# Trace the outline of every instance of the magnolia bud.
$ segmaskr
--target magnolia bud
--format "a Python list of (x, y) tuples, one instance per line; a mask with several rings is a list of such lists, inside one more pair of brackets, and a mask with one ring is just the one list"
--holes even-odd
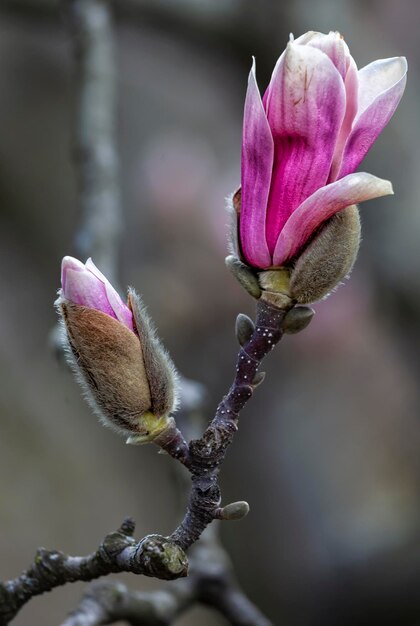
[[(176, 408), (176, 387), (177, 377), (173, 364), (158, 340), (140, 299), (133, 290), (129, 292), (128, 306), (118, 297), (118, 301), (108, 282), (92, 264), (84, 266), (67, 257), (63, 262), (63, 285), (57, 305), (63, 319), (68, 348), (69, 359), (92, 407), (105, 425), (128, 437), (127, 443), (166, 442), (173, 439), (178, 432), (170, 413)], [(97, 294), (98, 300), (92, 297), (92, 293)]]
[(359, 214), (356, 204), (342, 210), (327, 221), (315, 237), (298, 258), (294, 267), (291, 272), (290, 283), (290, 291), (291, 297), (301, 304), (308, 304), (316, 301), (328, 295), (351, 271), (358, 253), (361, 231)]

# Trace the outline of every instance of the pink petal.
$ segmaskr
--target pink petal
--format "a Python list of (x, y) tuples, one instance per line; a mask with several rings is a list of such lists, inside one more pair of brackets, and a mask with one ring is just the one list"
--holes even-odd
[(346, 144), (341, 169), (339, 174), (340, 178), (355, 170), (358, 166), (392, 116), (398, 105), (405, 89), (406, 82), (407, 62), (403, 56), (394, 58), (376, 61), (359, 71), (359, 99), (357, 116), (351, 133)]
[(240, 221), (240, 237), (241, 249), (244, 257), (249, 264), (256, 267), (264, 268), (271, 266), (271, 258), (267, 246), (265, 230), (267, 203), (269, 194), (273, 161), (273, 140), (269, 125), (265, 114), (256, 80), (254, 59), (249, 76), (248, 86), (245, 103), (243, 133), (241, 165), (241, 183), (242, 187)]
[(64, 292), (66, 288), (67, 270), (72, 269), (75, 271), (85, 271), (85, 265), (77, 259), (73, 257), (69, 256), (65, 256), (62, 260), (61, 267), (61, 283), (63, 291)]
[(85, 268), (91, 272), (95, 276), (105, 284), (109, 282), (107, 278), (105, 276), (97, 267), (94, 263), (91, 257), (89, 257), (86, 262), (85, 264)]
[(331, 60), (339, 72), (344, 82), (346, 94), (346, 111), (336, 144), (331, 169), (328, 180), (329, 183), (336, 179), (341, 166), (342, 158), (345, 145), (352, 128), (353, 122), (357, 113), (358, 105), (358, 74), (357, 67), (348, 47), (340, 33), (331, 31), (328, 35), (321, 33), (311, 31), (296, 39), (295, 43), (303, 44), (317, 48), (324, 52)]
[(332, 62), (325, 53), (315, 48), (290, 42), (275, 68), (271, 79), (267, 101), (267, 116), (272, 132), (275, 146), (273, 176), (268, 204), (266, 223), (266, 233), (269, 250), (273, 252), (280, 232), (290, 215), (302, 202), (319, 188), (326, 184), (330, 170), (336, 142), (344, 118), (345, 108), (345, 93), (344, 84), (340, 74)]
[(62, 265), (62, 277), (61, 277), (63, 297), (71, 302), (101, 311), (120, 321), (133, 331), (132, 313), (125, 304), (111, 284), (95, 265), (90, 257), (85, 264), (72, 257), (67, 256), (63, 258)]
[(108, 301), (113, 310), (114, 314), (117, 319), (131, 330), (134, 330), (133, 321), (133, 316), (130, 310), (110, 283), (106, 280), (105, 287)]
[(69, 268), (66, 273), (65, 289), (63, 286), (63, 294), (64, 298), (74, 303), (101, 311), (115, 318), (117, 318), (108, 300), (104, 284), (93, 275), (90, 271), (86, 270), (82, 271)]
[(311, 197), (307, 198), (291, 216), (285, 225), (278, 239), (274, 253), (273, 262), (275, 266), (280, 266), (293, 257), (304, 245), (321, 224), (336, 213), (348, 206), (367, 200), (393, 193), (391, 183), (367, 173), (356, 173), (347, 176), (316, 191)]
[(108, 302), (113, 312), (113, 316), (130, 329), (133, 330), (133, 317), (131, 312), (127, 305), (123, 301), (116, 290), (100, 270), (96, 266), (90, 257), (86, 262), (86, 268), (103, 283)]
[(311, 46), (320, 50), (328, 56), (339, 72), (343, 80), (345, 80), (351, 57), (349, 49), (343, 38), (339, 32), (330, 31), (329, 34), (325, 34), (313, 31), (308, 32), (293, 41), (295, 44)]
[(346, 110), (342, 125), (337, 139), (330, 173), (328, 183), (337, 179), (341, 166), (344, 150), (349, 136), (352, 130), (353, 123), (358, 111), (358, 91), (359, 91), (357, 66), (353, 58), (350, 58), (349, 65), (345, 79), (346, 101)]
[(369, 64), (359, 70), (359, 81), (360, 87), (358, 109), (358, 117), (370, 106), (379, 95), (399, 82), (407, 74), (407, 61), (405, 57), (394, 57), (386, 59), (380, 59)]

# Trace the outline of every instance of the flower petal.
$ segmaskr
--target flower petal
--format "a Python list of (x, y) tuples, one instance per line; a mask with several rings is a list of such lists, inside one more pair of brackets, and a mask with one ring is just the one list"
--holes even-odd
[(114, 314), (117, 319), (131, 330), (134, 330), (133, 321), (133, 316), (130, 310), (120, 297), (118, 293), (111, 284), (108, 280), (105, 284), (105, 288), (107, 296), (109, 303), (113, 310)]
[(359, 91), (358, 112), (350, 135), (346, 143), (340, 174), (340, 178), (354, 171), (358, 166), (392, 116), (399, 103), (404, 91), (406, 83), (407, 63), (405, 57), (396, 57), (391, 59), (379, 60), (361, 69), (358, 74), (359, 80)]
[(94, 264), (90, 257), (85, 265), (77, 259), (68, 256), (63, 258), (62, 265), (61, 279), (62, 287), (62, 294), (65, 299), (76, 304), (101, 311), (116, 319), (133, 331), (133, 320), (131, 311), (122, 300), (119, 295), (107, 279)]
[(349, 65), (345, 79), (346, 101), (346, 110), (342, 125), (337, 139), (330, 173), (328, 182), (332, 182), (336, 180), (341, 167), (344, 152), (347, 141), (351, 133), (353, 124), (358, 110), (358, 91), (359, 91), (357, 66), (353, 58), (350, 58)]
[(392, 87), (402, 79), (407, 74), (407, 61), (405, 57), (394, 57), (386, 59), (381, 59), (373, 62), (364, 67), (359, 70), (359, 81), (360, 87), (358, 109), (358, 117), (371, 105), (378, 96)]
[(348, 206), (367, 200), (393, 193), (391, 183), (367, 173), (356, 173), (347, 176), (318, 190), (311, 196), (304, 201), (288, 220), (279, 236), (274, 253), (273, 262), (275, 266), (280, 266), (293, 257), (304, 245), (321, 224), (336, 213)]
[(86, 268), (97, 278), (104, 284), (106, 296), (107, 296), (108, 302), (113, 311), (113, 316), (130, 329), (133, 330), (133, 317), (131, 311), (121, 298), (116, 290), (100, 270), (99, 270), (90, 257), (86, 262)]
[(253, 266), (262, 268), (271, 266), (271, 259), (268, 249), (265, 232), (266, 214), (272, 171), (274, 146), (271, 132), (262, 103), (256, 80), (254, 59), (249, 78), (245, 103), (241, 166), (241, 181), (242, 189), (240, 219), (240, 238), (242, 254), (247, 262)]
[(69, 268), (66, 272), (66, 276), (65, 287), (63, 287), (63, 297), (73, 303), (99, 310), (115, 318), (117, 318), (108, 300), (104, 284), (93, 275), (90, 271), (86, 270), (82, 271)]
[(351, 56), (348, 47), (340, 33), (335, 31), (331, 31), (327, 34), (313, 31), (309, 31), (293, 41), (296, 44), (311, 46), (320, 50), (328, 56), (339, 72), (343, 80), (345, 80)]
[(311, 31), (296, 39), (295, 43), (311, 46), (317, 48), (325, 53), (333, 63), (339, 72), (344, 82), (346, 94), (346, 109), (342, 125), (336, 143), (331, 169), (328, 180), (328, 182), (333, 182), (337, 178), (341, 165), (344, 148), (351, 130), (358, 108), (358, 75), (357, 66), (352, 56), (348, 47), (340, 33), (331, 31), (328, 35), (321, 33)]
[(91, 257), (89, 257), (86, 262), (85, 265), (86, 269), (90, 271), (95, 276), (105, 284), (110, 281), (105, 277), (105, 276), (97, 267), (94, 263)]
[(285, 52), (280, 58), (274, 70), (270, 84), (267, 102), (267, 116), (273, 135), (275, 148), (273, 174), (267, 212), (266, 227), (267, 242), (271, 254), (274, 250), (280, 231), (291, 214), (307, 197), (326, 184), (331, 166), (334, 150), (345, 112), (345, 93), (344, 84), (340, 74), (326, 54), (316, 48), (289, 42)]
[(65, 256), (62, 260), (61, 267), (61, 282), (63, 293), (66, 291), (66, 287), (67, 275), (68, 270), (71, 269), (75, 271), (81, 271), (81, 272), (85, 271), (85, 267), (83, 263), (77, 259), (73, 257), (69, 256)]

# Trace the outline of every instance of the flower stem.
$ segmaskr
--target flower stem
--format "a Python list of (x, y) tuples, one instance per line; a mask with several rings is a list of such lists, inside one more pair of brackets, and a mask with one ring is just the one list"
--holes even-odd
[(190, 442), (190, 455), (188, 467), (192, 477), (192, 484), (187, 512), (182, 522), (169, 538), (185, 549), (193, 544), (216, 516), (216, 511), (220, 504), (221, 494), (218, 482), (219, 468), (238, 428), (239, 413), (251, 397), (257, 384), (255, 377), (262, 361), (281, 339), (283, 332), (281, 325), (285, 315), (291, 306), (281, 309), (261, 299), (257, 301), (257, 309), (255, 329), (248, 342), (243, 345), (238, 354), (235, 378), (227, 394), (220, 403), (212, 420), (201, 438)]

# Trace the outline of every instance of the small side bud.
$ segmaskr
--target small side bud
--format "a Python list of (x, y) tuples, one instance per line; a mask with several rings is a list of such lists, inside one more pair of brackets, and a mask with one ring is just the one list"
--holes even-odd
[(233, 255), (229, 255), (225, 260), (226, 265), (244, 289), (254, 298), (259, 299), (261, 295), (261, 287), (260, 287), (257, 275), (246, 265), (239, 260), (239, 258)]
[(237, 501), (229, 504), (222, 508), (218, 508), (215, 513), (216, 520), (217, 519), (229, 521), (235, 520), (239, 520), (245, 517), (249, 512), (250, 508), (248, 503), (244, 501)]
[(338, 286), (341, 281), (350, 273), (356, 259), (359, 247), (361, 230), (359, 213), (356, 204), (342, 210), (327, 221), (315, 237), (299, 257), (291, 273), (290, 284), (290, 294), (298, 303), (309, 304), (325, 297)]
[(266, 372), (265, 372), (261, 371), (263, 372), (258, 372), (254, 377), (251, 384), (255, 388), (261, 384), (264, 380), (266, 376)]
[(246, 315), (241, 313), (236, 317), (235, 329), (235, 333), (239, 343), (242, 346), (246, 344), (250, 339), (254, 332), (255, 328), (254, 322)]
[(289, 334), (295, 334), (300, 332), (306, 328), (310, 323), (315, 313), (315, 311), (309, 307), (305, 306), (297, 306), (287, 312), (281, 326), (284, 333)]

